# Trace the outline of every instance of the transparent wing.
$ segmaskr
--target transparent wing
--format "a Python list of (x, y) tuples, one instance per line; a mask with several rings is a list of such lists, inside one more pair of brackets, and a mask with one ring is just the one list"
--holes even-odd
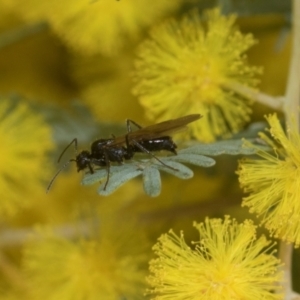
[(113, 142), (108, 145), (109, 147), (118, 145), (126, 143), (126, 137), (127, 135), (128, 141), (133, 140), (137, 141), (142, 139), (144, 140), (148, 140), (168, 135), (173, 132), (186, 128), (186, 125), (199, 119), (202, 117), (200, 114), (192, 114), (183, 117), (166, 121), (152, 125), (144, 127), (132, 132), (129, 132), (128, 134), (115, 138)]

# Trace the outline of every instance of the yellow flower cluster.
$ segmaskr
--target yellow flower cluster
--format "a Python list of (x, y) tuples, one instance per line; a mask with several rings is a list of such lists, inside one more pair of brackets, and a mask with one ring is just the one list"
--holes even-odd
[(271, 247), (265, 237), (256, 238), (256, 228), (251, 221), (247, 220), (240, 224), (226, 216), (224, 220), (218, 219), (206, 219), (204, 223), (194, 224), (200, 235), (199, 241), (195, 243), (195, 250), (185, 242), (183, 232), (178, 236), (172, 231), (161, 236), (153, 249), (158, 257), (150, 262), (151, 275), (148, 280), (152, 288), (149, 292), (155, 300), (182, 300), (186, 299), (193, 300), (199, 299), (208, 300), (214, 299), (221, 300), (230, 300), (247, 299), (251, 300), (264, 299), (282, 299), (282, 295), (271, 293), (280, 290), (277, 284), (281, 277), (278, 272), (279, 260), (273, 256), (274, 252), (268, 253)]
[(22, 5), (19, 0), (4, 0), (5, 4), (17, 11), (24, 17), (29, 20), (48, 21), (59, 36), (73, 48), (80, 52), (92, 54), (101, 53), (107, 55), (115, 54), (128, 43), (128, 40), (135, 40), (141, 33), (142, 29), (178, 7), (182, 0), (178, 1), (161, 0), (152, 2), (150, 6), (148, 0), (128, 0), (124, 1), (108, 0), (89, 1), (85, 0), (78, 0), (74, 1), (64, 0), (56, 0), (48, 1), (30, 0), (22, 1)]
[[(274, 114), (266, 117), (270, 127), (269, 131), (274, 141), (261, 132), (260, 136), (262, 140), (273, 149), (273, 153), (257, 149), (257, 154), (260, 159), (245, 159), (241, 161), (238, 172), (241, 185), (244, 189), (250, 195), (244, 198), (243, 205), (250, 207), (250, 211), (260, 216), (267, 229), (277, 238), (300, 245), (300, 225), (299, 221), (300, 217), (300, 151), (300, 136), (296, 128), (292, 127), (288, 129), (288, 135), (286, 135), (276, 115)], [(245, 144), (251, 147), (256, 147), (249, 142)]]
[(37, 191), (44, 190), (43, 180), (50, 178), (52, 168), (50, 168), (47, 158), (47, 154), (54, 148), (50, 126), (43, 120), (43, 117), (30, 108), (26, 101), (21, 101), (13, 105), (11, 99), (0, 98), (0, 131), (1, 141), (0, 156), (1, 160), (0, 169), (0, 214), (13, 215), (21, 209), (29, 205), (34, 195)]
[[(201, 11), (201, 1), (139, 0), (2, 0), (0, 6), (0, 94), (16, 92), (29, 99), (0, 98), (0, 214), (2, 218), (0, 230), (0, 299), (57, 300), (138, 300), (148, 297), (159, 300), (233, 300), (282, 299), (280, 263), (275, 256), (274, 244), (264, 237), (256, 238), (256, 228), (250, 220), (239, 223), (227, 216), (224, 220), (206, 218), (204, 222), (193, 224), (200, 236), (196, 242), (187, 243), (189, 232), (176, 234), (175, 230), (161, 236), (153, 249), (157, 258), (150, 261), (150, 274), (147, 278), (147, 263), (151, 256), (145, 235), (156, 237), (166, 228), (174, 228), (190, 221), (191, 214), (202, 220), (208, 215), (215, 215), (215, 206), (207, 204), (209, 200), (217, 200), (225, 189), (229, 196), (228, 175), (212, 176), (195, 168), (193, 181), (178, 184), (177, 178), (164, 177), (164, 187), (160, 198), (146, 201), (140, 180), (130, 182), (110, 196), (100, 198), (94, 185), (91, 189), (80, 185), (81, 173), (89, 172), (88, 168), (77, 174), (75, 157), (82, 149), (67, 148), (57, 167), (61, 172), (49, 194), (44, 193), (55, 172), (56, 159), (73, 137), (78, 139), (78, 146), (88, 150), (95, 139), (108, 138), (126, 134), (125, 118), (129, 118), (140, 124), (147, 124), (145, 116), (153, 123), (195, 114), (203, 115), (200, 121), (189, 124), (189, 133), (183, 136), (209, 142), (228, 137), (243, 128), (252, 113), (250, 94), (255, 98), (255, 89), (261, 69), (248, 63), (247, 51), (257, 43), (252, 34), (244, 34), (235, 25), (238, 16), (222, 14), (219, 8)], [(287, 137), (275, 116), (267, 116), (275, 142), (261, 134), (262, 139), (273, 148), (274, 154), (258, 149), (259, 159), (247, 159), (241, 162), (239, 172), (241, 184), (249, 194), (242, 203), (261, 217), (263, 222), (274, 236), (300, 245), (300, 208), (299, 195), (300, 137), (292, 128)], [(231, 146), (230, 140), (212, 145), (197, 145), (186, 152), (179, 150), (176, 158), (163, 157), (163, 162), (176, 166), (180, 160), (189, 163), (199, 155), (198, 166), (211, 165), (205, 155), (222, 152), (218, 145)], [(111, 172), (110, 183), (117, 184), (129, 178), (125, 167), (111, 161), (111, 171), (119, 172), (119, 179)], [(137, 153), (132, 160), (133, 172), (143, 169), (143, 153)], [(149, 169), (144, 172), (144, 189), (150, 189), (156, 173)], [(99, 170), (107, 175), (108, 161), (102, 162), (100, 166), (95, 166), (95, 176)], [(180, 176), (181, 170), (174, 167), (171, 173)], [(51, 229), (34, 231), (37, 226)], [(236, 146), (225, 153), (234, 153)], [(139, 220), (132, 227), (131, 220)], [(158, 130), (153, 137), (161, 136)], [(145, 38), (149, 28), (151, 33)], [(53, 140), (57, 143), (55, 150)]]
[(95, 236), (74, 241), (69, 240), (56, 234), (49, 230), (45, 231), (40, 230), (38, 240), (33, 240), (27, 243), (24, 252), (24, 269), (30, 291), (34, 299), (43, 299), (47, 300), (54, 299), (74, 300), (91, 299), (103, 299), (112, 300), (124, 298), (133, 299), (140, 299), (145, 287), (145, 270), (144, 266), (146, 257), (145, 253), (146, 245), (145, 240), (142, 235), (137, 232), (135, 236), (123, 228), (118, 232), (114, 226), (113, 230), (105, 228), (104, 230), (101, 226), (100, 236)]
[(234, 27), (235, 16), (222, 16), (219, 9), (214, 9), (206, 12), (201, 19), (198, 11), (194, 11), (186, 16), (180, 21), (171, 19), (156, 27), (151, 32), (151, 38), (143, 43), (140, 47), (135, 66), (135, 75), (136, 85), (134, 91), (139, 97), (142, 104), (145, 108), (149, 118), (159, 121), (193, 113), (200, 113), (204, 115), (203, 121), (189, 125), (191, 135), (204, 142), (210, 142), (221, 136), (226, 136), (233, 132), (237, 132), (249, 118), (251, 110), (249, 106), (250, 102), (232, 91), (231, 86), (236, 83), (253, 86), (257, 83), (256, 76), (260, 71), (258, 67), (249, 66), (246, 61), (245, 51), (255, 44), (252, 34), (244, 35)]

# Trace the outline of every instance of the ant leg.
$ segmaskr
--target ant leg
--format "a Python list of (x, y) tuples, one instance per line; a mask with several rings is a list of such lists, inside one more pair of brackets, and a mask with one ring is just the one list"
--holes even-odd
[(134, 140), (130, 141), (143, 152), (144, 152), (151, 156), (158, 161), (163, 165), (166, 167), (171, 168), (169, 169), (176, 170), (176, 171), (178, 170), (174, 168), (169, 166), (162, 161), (156, 156), (151, 152), (145, 148), (140, 144)]
[(132, 120), (128, 119), (126, 121), (127, 128), (127, 132), (129, 133), (132, 132), (131, 125), (131, 124), (135, 125), (138, 129), (140, 129), (143, 127), (141, 126)]
[(138, 129), (140, 129), (143, 127), (132, 120), (128, 119), (126, 121), (127, 129), (127, 133), (125, 137), (127, 150), (130, 158), (133, 156), (133, 152), (131, 151), (131, 147), (129, 143), (129, 133), (133, 132), (132, 131), (131, 124), (135, 125)]
[(90, 163), (88, 163), (88, 167), (91, 174), (94, 174), (94, 171)]
[(106, 163), (107, 177), (106, 182), (104, 186), (104, 192), (106, 189), (107, 185), (109, 181), (110, 175), (110, 162), (109, 158), (107, 154), (107, 151), (105, 151), (104, 154)]
[(77, 149), (78, 143), (77, 138), (74, 138), (66, 147), (60, 155), (58, 159), (58, 163), (59, 163), (63, 155), (70, 146), (74, 143), (75, 151), (76, 155), (77, 153)]
[[(93, 164), (100, 166), (106, 167), (107, 175), (106, 184), (105, 182), (104, 190), (106, 190), (107, 185), (109, 181), (110, 175), (110, 161), (108, 156), (107, 151), (104, 151), (104, 157), (105, 161), (104, 163), (103, 159), (92, 159), (91, 162)], [(94, 173), (94, 172), (90, 164), (88, 166), (92, 172), (90, 173)]]

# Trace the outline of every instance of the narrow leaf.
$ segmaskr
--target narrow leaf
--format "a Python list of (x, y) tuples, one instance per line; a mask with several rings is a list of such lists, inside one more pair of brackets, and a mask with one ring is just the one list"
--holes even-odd
[(107, 196), (111, 194), (122, 185), (131, 179), (140, 175), (143, 171), (142, 169), (138, 169), (136, 165), (134, 164), (127, 164), (129, 165), (124, 166), (126, 165), (119, 166), (118, 170), (114, 169), (110, 174), (109, 182), (108, 183), (105, 190), (104, 189), (106, 182), (106, 180), (102, 182), (99, 188), (98, 189), (98, 194), (100, 195)]
[(256, 150), (254, 148), (250, 148), (243, 146), (243, 140), (229, 140), (227, 141), (222, 141), (211, 144), (199, 144), (179, 151), (179, 154), (183, 153), (198, 154), (213, 156), (222, 155), (220, 154), (238, 155), (242, 154), (244, 155), (248, 155), (255, 154)]
[(167, 166), (157, 164), (156, 167), (159, 169), (175, 176), (182, 179), (188, 179), (193, 177), (193, 171), (184, 165), (180, 163), (173, 161), (169, 160), (167, 161), (163, 160), (165, 162)]
[(145, 168), (143, 172), (143, 182), (144, 190), (146, 194), (152, 197), (155, 197), (159, 195), (161, 191), (161, 180), (160, 173), (156, 168), (152, 167), (147, 167), (149, 168)]
[(199, 166), (208, 167), (215, 165), (215, 160), (209, 157), (197, 154), (189, 153), (184, 153), (180, 152), (177, 156), (174, 156), (170, 157), (170, 160), (174, 161), (178, 161), (186, 163), (188, 163)]

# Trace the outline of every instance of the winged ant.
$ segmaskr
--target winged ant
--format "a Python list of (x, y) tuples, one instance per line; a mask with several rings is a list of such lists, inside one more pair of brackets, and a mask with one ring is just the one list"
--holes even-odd
[[(118, 137), (112, 136), (112, 138), (106, 139), (99, 139), (93, 142), (91, 146), (91, 151), (84, 150), (68, 161), (58, 170), (51, 180), (47, 188), (46, 193), (48, 193), (54, 181), (61, 171), (66, 168), (71, 161), (76, 163), (78, 172), (88, 168), (89, 172), (93, 174), (94, 170), (93, 166), (105, 167), (107, 170), (107, 177), (104, 189), (105, 190), (109, 181), (110, 169), (111, 163), (123, 164), (124, 160), (129, 160), (138, 152), (142, 152), (146, 153), (158, 161), (165, 166), (174, 169), (167, 165), (151, 152), (165, 150), (177, 154), (176, 150), (177, 146), (169, 135), (172, 132), (185, 128), (186, 125), (197, 120), (202, 117), (200, 114), (192, 114), (179, 118), (170, 120), (144, 127), (142, 127), (132, 120), (126, 120), (127, 128), (127, 134)], [(77, 153), (78, 143), (77, 138), (74, 138), (66, 147), (59, 156), (58, 163), (68, 148), (74, 143), (75, 153)], [(138, 128), (138, 129), (133, 132), (131, 127), (132, 124)]]

